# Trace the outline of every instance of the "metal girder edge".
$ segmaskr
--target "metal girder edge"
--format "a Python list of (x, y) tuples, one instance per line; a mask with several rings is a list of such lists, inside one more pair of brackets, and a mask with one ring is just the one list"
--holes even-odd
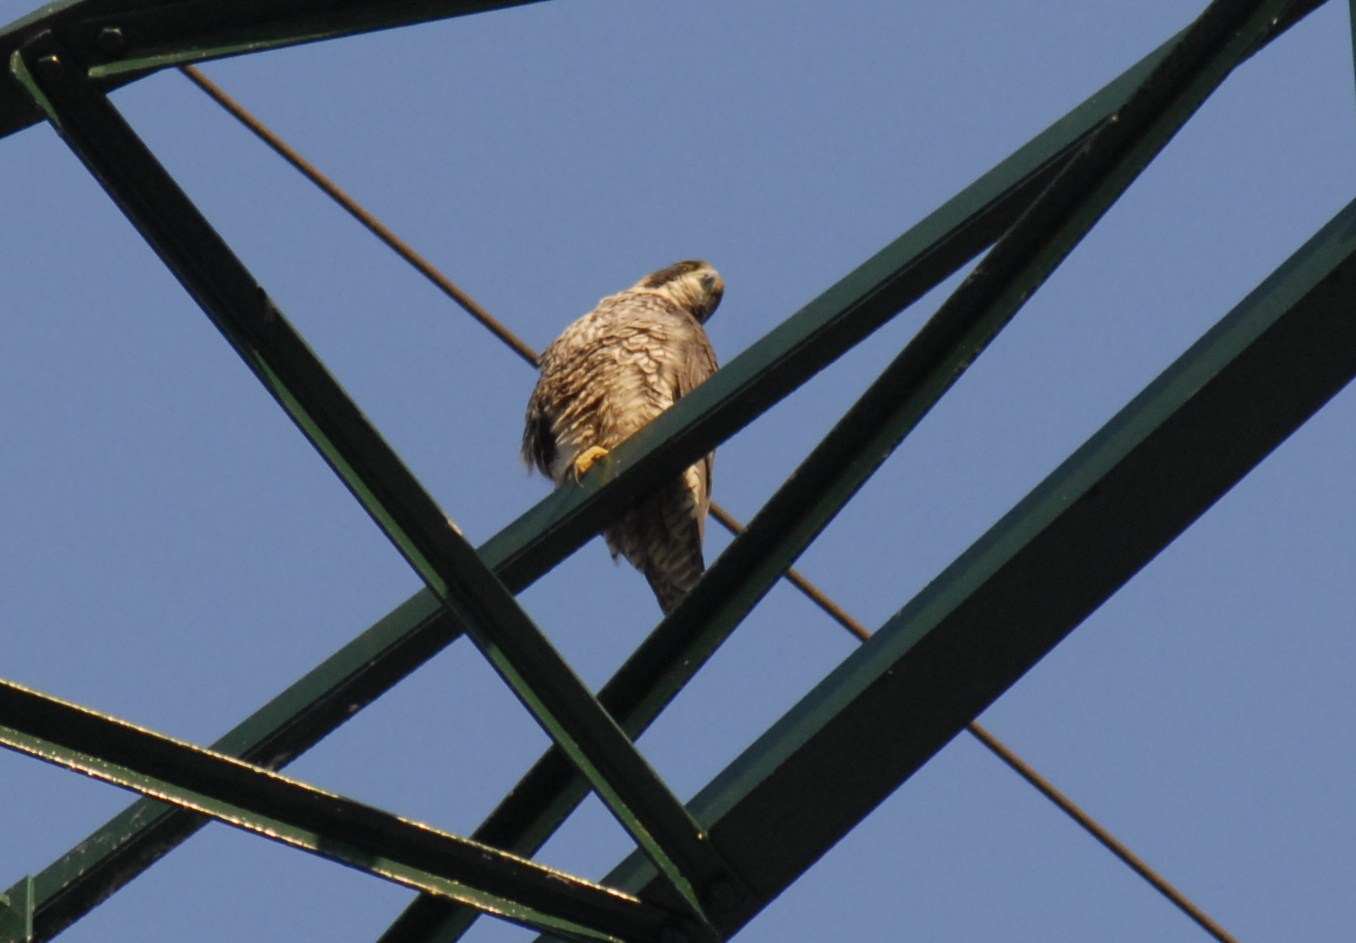
[(636, 898), (467, 839), (460, 838), (245, 763), (51, 697), (8, 681), (0, 681), (0, 746), (49, 762), (211, 817), (218, 821), (427, 893), (438, 893), (520, 924), (562, 932), (574, 939), (648, 941), (667, 927), (683, 924), (679, 916)]
[(1356, 0), (1348, 0), (1348, 12), (1349, 28), (1351, 32), (1351, 41), (1353, 56), (1353, 78), (1356, 78)]
[(0, 943), (30, 943), (34, 938), (34, 923), (33, 919), (35, 899), (34, 878), (26, 875), (0, 896)]
[[(400, 678), (438, 652), (459, 633), (451, 618), (431, 594), (424, 590), (396, 609), (215, 742), (210, 749), (271, 769), (281, 768), (390, 687), (392, 671)], [(50, 939), (205, 824), (205, 818), (144, 798), (131, 805), (36, 875), (35, 933), (40, 940)]]
[[(4, 62), (32, 36), (47, 29), (60, 36), (70, 55), (94, 73), (105, 93), (169, 65), (256, 51), (533, 3), (541, 0), (259, 0), (69, 0), (46, 5), (0, 29), (0, 62)], [(0, 81), (0, 138), (40, 122), (43, 116), (12, 82)]]
[(160, 7), (95, 17), (82, 24), (83, 35), (79, 36), (91, 77), (101, 78), (128, 73), (140, 76), (167, 66), (190, 64), (214, 58), (252, 53), (378, 30), (542, 2), (538, 0), (285, 0), (178, 0), (170, 16)]
[[(1356, 206), (1351, 203), (891, 619), (696, 796), (690, 805), (767, 904), (823, 854), (1356, 376), (1356, 319), (1350, 316), (1350, 299), (1356, 292)], [(642, 891), (653, 885), (647, 862), (633, 855), (607, 876), (608, 885)], [(756, 905), (743, 910), (744, 923), (758, 912)]]

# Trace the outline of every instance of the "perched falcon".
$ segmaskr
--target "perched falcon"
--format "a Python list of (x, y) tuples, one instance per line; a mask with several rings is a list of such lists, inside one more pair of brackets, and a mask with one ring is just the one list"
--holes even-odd
[[(602, 299), (594, 309), (573, 323), (546, 349), (540, 360), (541, 375), (528, 404), (522, 449), (523, 459), (559, 485), (579, 478), (596, 461), (709, 377), (717, 368), (716, 357), (702, 325), (718, 306), (725, 286), (716, 270), (704, 261), (683, 261), (646, 276), (630, 289)], [(665, 613), (670, 612), (697, 581), (704, 569), (701, 545), (710, 498), (713, 452), (650, 496), (603, 533), (614, 559), (620, 554), (644, 574)]]

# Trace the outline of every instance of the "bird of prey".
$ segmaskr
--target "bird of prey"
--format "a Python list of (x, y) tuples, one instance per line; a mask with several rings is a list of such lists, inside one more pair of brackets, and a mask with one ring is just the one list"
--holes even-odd
[[(724, 288), (720, 275), (708, 262), (688, 260), (654, 271), (625, 291), (603, 298), (592, 311), (570, 324), (540, 357), (540, 377), (528, 403), (522, 447), (523, 460), (559, 485), (578, 480), (591, 465), (715, 372), (718, 362), (703, 326), (720, 302)], [(709, 506), (713, 452), (651, 494), (603, 532), (613, 559), (623, 556), (645, 576), (665, 613), (671, 612), (704, 571), (701, 542)]]

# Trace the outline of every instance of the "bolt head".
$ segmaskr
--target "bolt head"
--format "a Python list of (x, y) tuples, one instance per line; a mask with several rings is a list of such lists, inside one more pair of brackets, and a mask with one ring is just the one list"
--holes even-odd
[(113, 26), (102, 28), (96, 38), (97, 45), (105, 54), (117, 54), (122, 52), (126, 44), (125, 37), (120, 27)]

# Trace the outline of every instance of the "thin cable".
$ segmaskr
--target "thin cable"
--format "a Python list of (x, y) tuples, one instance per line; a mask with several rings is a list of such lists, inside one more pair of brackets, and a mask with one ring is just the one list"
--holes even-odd
[[(311, 163), (194, 66), (180, 67), (181, 72), (262, 141), (329, 196), (360, 223), (428, 279), (530, 365), (537, 367), (539, 358), (537, 352), (454, 283)], [(733, 518), (713, 501), (710, 511), (729, 529)], [(833, 603), (825, 598), (819, 605), (833, 607)]]
[[(783, 575), (801, 591), (803, 595), (850, 632), (863, 641), (870, 638), (872, 633), (843, 609), (823, 592), (795, 569), (791, 568)], [(744, 527), (738, 520), (713, 502), (709, 512), (728, 530), (736, 536), (743, 532)]]
[[(539, 361), (536, 352), (311, 164), (192, 65), (180, 68), (184, 74), (278, 154), (319, 187), (362, 224), (443, 291), (524, 360), (535, 367)], [(1236, 939), (1019, 757), (988, 730), (974, 721), (965, 728), (976, 739), (1220, 943), (1237, 943)], [(802, 594), (862, 642), (873, 634), (793, 567), (783, 574)], [(709, 512), (735, 536), (743, 532), (743, 524), (713, 501)]]
[(966, 729), (996, 756), (1055, 804), (1119, 859), (1132, 869), (1208, 933), (1222, 943), (1237, 943), (1236, 939), (1131, 851), (1111, 835), (1056, 788), (1027, 765), (1005, 745), (978, 723), (972, 722)]
[(266, 144), (320, 188), (365, 227), (412, 265), (468, 313), (531, 365), (537, 366), (537, 353), (406, 243), (255, 117), (236, 102), (195, 67), (182, 66), (180, 71)]

